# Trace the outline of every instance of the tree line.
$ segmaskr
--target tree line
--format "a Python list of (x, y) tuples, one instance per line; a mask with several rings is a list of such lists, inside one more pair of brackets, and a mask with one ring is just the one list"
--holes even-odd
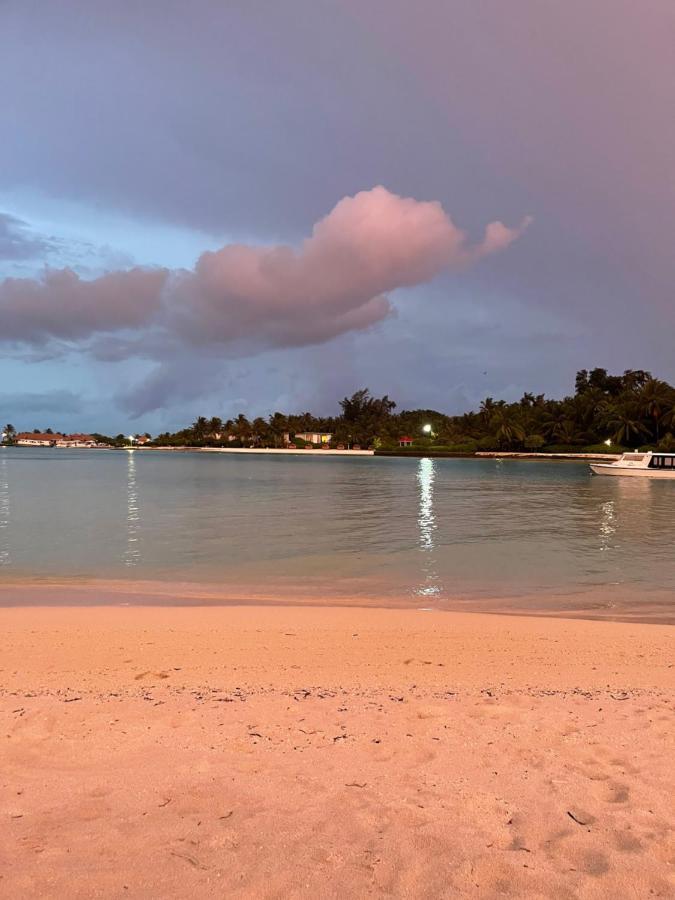
[(396, 404), (389, 396), (374, 397), (366, 387), (339, 402), (340, 414), (333, 417), (318, 417), (308, 412), (297, 414), (275, 412), (267, 418), (259, 417), (250, 419), (243, 413), (232, 419), (200, 416), (188, 427), (177, 432), (158, 435), (152, 443), (165, 446), (238, 446), (283, 447), (287, 436), (299, 447), (305, 442), (296, 435), (312, 432), (332, 434), (331, 445), (373, 447), (377, 449), (397, 449), (401, 438), (411, 438), (413, 449), (435, 449), (461, 453), (472, 453), (478, 450), (513, 450), (563, 452), (606, 449), (608, 440), (613, 449), (648, 447), (675, 451), (675, 387), (643, 370), (627, 370), (621, 375), (611, 375), (601, 367), (577, 372), (574, 394), (558, 400), (527, 392), (518, 400), (511, 403), (487, 397), (477, 410), (453, 417), (433, 409), (396, 410)]

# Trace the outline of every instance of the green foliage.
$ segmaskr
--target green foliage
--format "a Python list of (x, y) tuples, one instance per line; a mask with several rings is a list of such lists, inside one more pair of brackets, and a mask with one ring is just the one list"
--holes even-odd
[(526, 450), (534, 452), (539, 451), (543, 448), (546, 442), (544, 437), (539, 434), (528, 434), (523, 441), (523, 445)]
[(547, 444), (542, 450), (542, 452), (561, 454), (566, 454), (583, 452), (582, 449), (579, 445), (563, 444)]
[(664, 452), (675, 452), (675, 435), (669, 431), (662, 439), (658, 442), (657, 449)]
[[(305, 444), (294, 435), (308, 431), (331, 433), (331, 446), (377, 446), (382, 449), (400, 452), (399, 439), (408, 435), (413, 441), (413, 451), (441, 448), (446, 452), (472, 453), (477, 451), (579, 452), (592, 447), (594, 452), (616, 452), (646, 444), (670, 446), (675, 428), (675, 388), (644, 370), (627, 370), (621, 375), (611, 375), (602, 367), (577, 372), (574, 395), (558, 400), (548, 399), (542, 394), (527, 392), (518, 400), (510, 403), (489, 397), (482, 401), (477, 411), (451, 416), (432, 409), (396, 410), (396, 404), (388, 396), (374, 397), (366, 387), (339, 402), (340, 414), (333, 417), (317, 417), (310, 413), (290, 414), (276, 411), (266, 419), (258, 417), (251, 421), (243, 413), (230, 420), (200, 416), (187, 428), (174, 434), (159, 435), (153, 443), (172, 446), (283, 447), (286, 435), (300, 447)], [(603, 443), (610, 438), (615, 446), (608, 447)], [(431, 425), (431, 435), (423, 430), (425, 425)]]
[(603, 442), (582, 447), (580, 452), (587, 453), (597, 453), (620, 454), (626, 452), (626, 448), (613, 442), (609, 445)]
[(476, 441), (467, 441), (469, 442), (449, 445), (445, 448), (450, 452), (461, 454), (474, 454), (479, 448)]
[(110, 446), (117, 447), (128, 446), (128, 440), (127, 436), (120, 434), (114, 437), (95, 432), (92, 432), (91, 435), (97, 443), (106, 444)]

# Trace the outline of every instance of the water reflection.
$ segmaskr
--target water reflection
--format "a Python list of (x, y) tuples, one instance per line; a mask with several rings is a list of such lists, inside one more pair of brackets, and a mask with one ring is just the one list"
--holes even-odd
[(10, 507), (9, 475), (7, 458), (3, 455), (0, 459), (0, 566), (9, 565), (11, 562), (9, 539)]
[(610, 500), (601, 504), (600, 537), (600, 547), (602, 551), (606, 551), (612, 548), (612, 538), (615, 534), (617, 529), (616, 521), (615, 504), (614, 500)]
[(419, 462), (417, 473), (417, 478), (419, 493), (418, 525), (419, 533), (419, 548), (423, 554), (422, 569), (423, 576), (422, 583), (414, 592), (421, 596), (431, 596), (439, 594), (443, 589), (437, 572), (435, 554), (435, 532), (437, 527), (434, 510), (434, 496), (435, 466), (434, 460), (430, 458), (422, 458)]
[(127, 544), (124, 555), (124, 564), (128, 567), (137, 566), (141, 560), (140, 539), (140, 512), (136, 465), (136, 456), (134, 452), (129, 451), (127, 461)]

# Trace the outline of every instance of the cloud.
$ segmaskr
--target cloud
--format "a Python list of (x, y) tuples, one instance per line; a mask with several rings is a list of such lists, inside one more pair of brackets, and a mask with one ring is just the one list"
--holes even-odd
[(82, 400), (78, 395), (68, 390), (61, 389), (40, 393), (28, 392), (6, 393), (0, 394), (0, 409), (14, 411), (18, 414), (46, 412), (67, 413), (76, 413), (82, 411)]
[(170, 405), (176, 406), (211, 393), (219, 395), (222, 403), (222, 392), (229, 379), (224, 375), (222, 361), (216, 357), (182, 353), (177, 355), (169, 362), (162, 362), (145, 376), (120, 392), (116, 397), (117, 404), (134, 419), (146, 414)]
[(482, 243), (472, 246), (438, 203), (399, 197), (380, 186), (341, 200), (327, 216), (318, 222), (297, 251), (290, 246), (256, 247), (235, 244), (201, 255), (193, 272), (178, 276), (174, 285), (175, 330), (191, 343), (244, 341), (271, 347), (304, 345), (322, 342), (349, 331), (361, 330), (386, 317), (392, 309), (388, 295), (394, 290), (428, 282), (444, 270), (464, 268), (481, 257), (504, 248), (517, 237), (521, 229), (510, 229), (499, 222), (489, 223)]
[[(241, 354), (267, 348), (299, 346), (324, 342), (346, 332), (364, 330), (391, 313), (390, 292), (426, 282), (445, 270), (464, 268), (484, 256), (508, 247), (528, 223), (511, 230), (498, 221), (488, 224), (483, 241), (473, 246), (437, 202), (423, 202), (395, 195), (381, 186), (341, 200), (327, 216), (319, 221), (298, 250), (288, 245), (258, 246), (235, 244), (201, 254), (193, 271), (133, 268), (86, 280), (70, 269), (47, 269), (40, 278), (8, 278), (0, 283), (0, 337), (5, 341), (39, 345), (56, 339), (84, 347), (89, 339), (105, 337), (113, 358), (143, 354), (144, 342), (136, 330), (147, 329), (155, 357), (162, 358), (162, 347), (235, 345)], [(107, 350), (98, 350), (99, 359)]]
[(192, 395), (216, 377), (208, 359), (217, 360), (225, 347), (230, 357), (251, 355), (264, 350), (321, 344), (345, 333), (362, 331), (392, 314), (391, 292), (425, 283), (444, 271), (465, 269), (485, 256), (504, 249), (521, 234), (529, 219), (516, 229), (491, 221), (481, 241), (472, 244), (437, 202), (422, 202), (393, 194), (381, 186), (342, 199), (329, 214), (314, 225), (311, 235), (298, 246), (229, 244), (216, 251), (203, 252), (192, 270), (132, 268), (86, 279), (71, 269), (46, 269), (39, 278), (7, 278), (0, 283), (0, 340), (41, 353), (84, 351), (100, 361), (118, 362), (131, 358), (147, 358), (160, 363), (142, 382), (123, 392), (118, 399), (122, 407), (136, 415), (162, 407), (187, 391)]
[(92, 280), (85, 280), (70, 269), (47, 269), (41, 278), (7, 278), (0, 282), (0, 337), (3, 341), (39, 345), (53, 339), (71, 341), (87, 339), (98, 333), (119, 331), (146, 326), (160, 310), (162, 289), (167, 276), (166, 270), (149, 270), (136, 268), (126, 271), (108, 273)]
[(32, 234), (27, 223), (7, 213), (0, 213), (0, 262), (13, 262), (29, 260), (41, 257), (53, 249), (52, 241), (42, 236)]

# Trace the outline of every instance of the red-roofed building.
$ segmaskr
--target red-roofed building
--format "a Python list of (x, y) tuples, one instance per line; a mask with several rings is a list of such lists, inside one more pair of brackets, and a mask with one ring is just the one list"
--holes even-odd
[(401, 436), (399, 439), (399, 447), (411, 447), (413, 443), (413, 439), (408, 436)]
[(55, 446), (57, 441), (65, 437), (60, 434), (36, 433), (26, 432), (28, 433), (17, 433), (16, 440), (17, 445), (26, 446)]

